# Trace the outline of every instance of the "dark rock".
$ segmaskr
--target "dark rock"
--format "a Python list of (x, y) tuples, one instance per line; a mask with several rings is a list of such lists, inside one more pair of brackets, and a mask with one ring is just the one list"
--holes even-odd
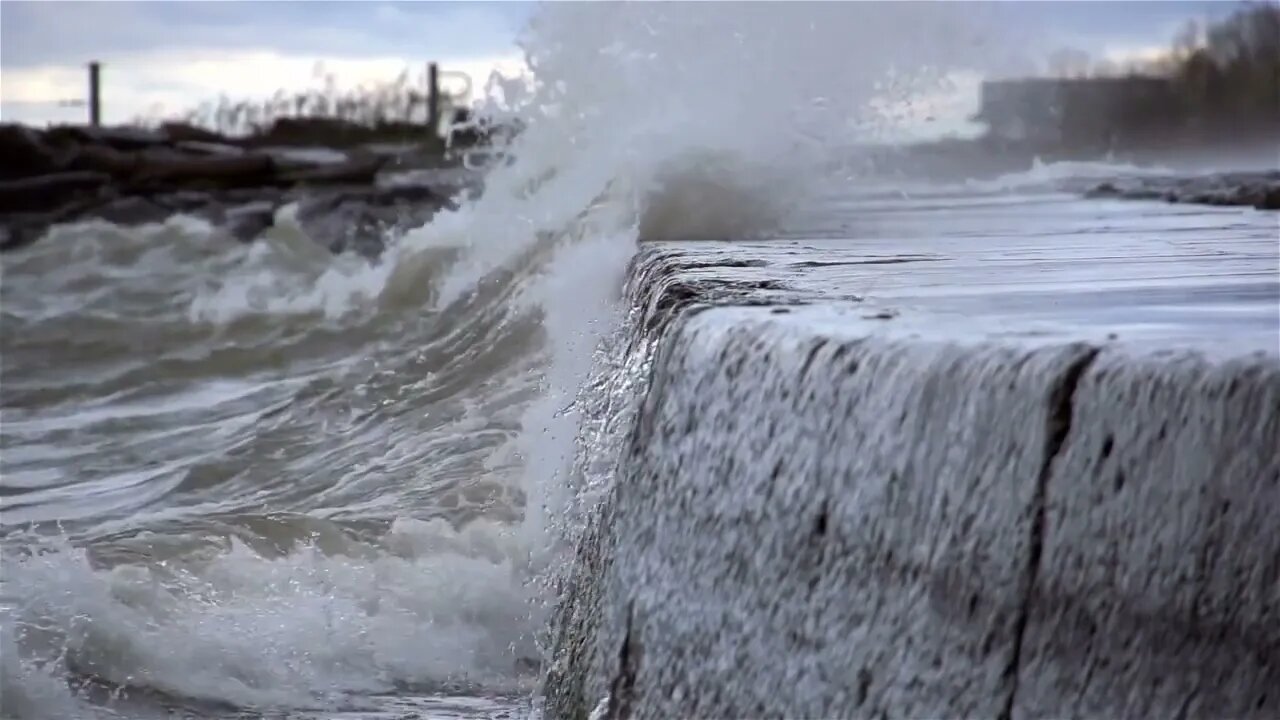
[(7, 225), (0, 225), (0, 251), (5, 251), (19, 247), (24, 244), (17, 237), (19, 229), (17, 226), (11, 227)]
[(280, 181), (291, 184), (372, 184), (388, 159), (384, 157), (372, 156), (368, 157), (353, 158), (344, 163), (328, 164), (280, 173)]
[(139, 155), (125, 152), (105, 145), (74, 146), (72, 155), (68, 163), (68, 169), (104, 173), (118, 179), (123, 179), (132, 175), (139, 166)]
[(1085, 196), (1090, 198), (1115, 197), (1120, 194), (1120, 190), (1112, 183), (1108, 182), (1104, 182), (1085, 192)]
[(144, 128), (127, 126), (113, 127), (101, 127), (68, 125), (51, 128), (45, 134), (50, 143), (59, 145), (72, 144), (103, 146), (122, 151), (132, 151), (167, 144), (170, 139), (163, 131)]
[(271, 201), (260, 201), (233, 208), (226, 212), (223, 222), (225, 230), (233, 237), (242, 242), (249, 242), (255, 239), (274, 224), (274, 215), (276, 207)]
[(207, 187), (239, 187), (269, 184), (274, 180), (275, 166), (270, 157), (255, 154), (235, 157), (186, 157), (169, 160), (148, 162), (140, 166), (131, 177), (132, 182), (139, 185), (169, 187), (181, 184), (189, 184)]
[(1255, 208), (1261, 210), (1280, 210), (1280, 183), (1262, 191), (1260, 196), (1254, 204)]
[(371, 207), (358, 199), (337, 195), (328, 197), (318, 197), (303, 201), (299, 206), (298, 220), (307, 236), (336, 254), (351, 249), (368, 257), (377, 256), (384, 247), (382, 218), (372, 211)]
[(218, 133), (184, 123), (178, 122), (167, 122), (160, 125), (160, 130), (168, 139), (170, 143), (180, 144), (188, 142), (210, 144), (228, 144), (228, 139)]
[(0, 125), (0, 157), (4, 158), (0, 166), (0, 180), (10, 180), (54, 173), (64, 168), (59, 154), (43, 142), (40, 135), (30, 128), (15, 124)]
[(18, 125), (0, 126), (0, 149), (6, 159), (0, 180), (0, 213), (24, 216), (22, 222), (6, 217), (2, 247), (10, 248), (31, 242), (50, 224), (94, 217), (124, 225), (153, 222), (178, 213), (193, 215), (225, 228), (230, 236), (249, 242), (274, 224), (274, 211), (285, 202), (300, 202), (298, 220), (308, 235), (334, 252), (354, 251), (376, 257), (392, 235), (424, 223), (460, 189), (432, 174), (431, 179), (401, 176), (385, 183), (381, 173), (405, 148), (389, 145), (384, 153), (353, 144), (350, 151), (335, 150), (333, 145), (308, 147), (303, 141), (311, 134), (356, 134), (356, 127), (342, 121), (301, 119), (279, 121), (271, 132), (257, 134), (254, 141), (228, 138), (180, 123), (156, 129), (61, 126), (41, 133)]
[(438, 211), (452, 204), (449, 198), (419, 186), (403, 186), (392, 188), (368, 188), (348, 189), (306, 196), (299, 202), (298, 219), (308, 237), (337, 253), (353, 250), (366, 257), (375, 257), (380, 254), (388, 239), (393, 235), (424, 224)]
[(32, 213), (51, 211), (87, 194), (95, 194), (111, 180), (106, 174), (95, 172), (64, 172), (23, 179), (0, 182), (0, 214), (25, 212)]
[(137, 225), (160, 222), (174, 213), (171, 210), (146, 198), (133, 196), (119, 198), (97, 208), (91, 212), (91, 216), (119, 225)]
[(26, 222), (8, 222), (0, 226), (0, 252), (6, 252), (16, 250), (29, 245), (33, 243), (41, 237), (47, 229), (48, 224), (37, 219)]
[(272, 144), (308, 145), (312, 144), (325, 145), (352, 138), (362, 137), (369, 132), (366, 128), (345, 120), (334, 118), (283, 117), (276, 119), (272, 125), (260, 138)]
[(367, 201), (384, 206), (397, 206), (412, 203), (425, 203), (432, 204), (436, 207), (443, 207), (450, 204), (449, 197), (432, 186), (404, 184), (379, 188), (370, 188), (364, 192)]
[(270, 202), (276, 206), (283, 204), (288, 196), (284, 189), (273, 187), (264, 188), (234, 188), (221, 191), (217, 195), (218, 200), (226, 205), (241, 205), (264, 201)]
[(237, 141), (247, 147), (282, 146), (305, 146), (331, 148), (348, 148), (374, 142), (385, 143), (402, 141), (423, 143), (442, 147), (442, 139), (431, 129), (420, 123), (397, 121), (384, 121), (373, 124), (360, 124), (336, 118), (312, 117), (287, 117), (276, 119), (270, 127)]
[(83, 218), (104, 204), (104, 197), (96, 194), (72, 199), (51, 212), (21, 212), (8, 215), (3, 218), (4, 236), (0, 251), (14, 250), (30, 244), (41, 238), (51, 225), (71, 222)]
[(192, 155), (167, 147), (153, 147), (137, 152), (124, 152), (106, 145), (88, 145), (77, 147), (68, 165), (69, 169), (104, 173), (125, 184), (154, 192), (177, 189), (182, 186), (219, 187), (269, 186), (277, 182), (275, 175), (276, 167), (271, 158), (262, 154), (222, 155)]
[(230, 144), (192, 140), (177, 142), (174, 147), (178, 150), (189, 155), (208, 156), (236, 156), (243, 155), (245, 151), (241, 148)]
[(175, 213), (182, 212), (186, 213), (201, 210), (207, 210), (211, 208), (220, 208), (218, 201), (211, 193), (195, 191), (179, 191), (151, 197), (153, 201), (165, 207)]
[(324, 167), (346, 165), (351, 159), (348, 155), (339, 151), (323, 147), (260, 147), (254, 152), (271, 157), (277, 169), (283, 173), (312, 170)]
[(423, 197), (432, 196), (461, 197), (473, 199), (483, 193), (485, 174), (458, 167), (456, 168), (435, 168), (385, 172), (378, 177), (376, 186), (381, 189), (393, 190), (405, 197), (414, 192), (423, 193)]
[(138, 158), (139, 167), (145, 167), (149, 164), (158, 163), (170, 163), (192, 158), (198, 158), (203, 156), (185, 152), (175, 147), (169, 146), (155, 146), (142, 149), (133, 154)]
[(1149, 177), (1102, 183), (1085, 191), (1083, 196), (1091, 198), (1109, 197), (1130, 200), (1156, 200), (1172, 203), (1225, 207), (1253, 207), (1260, 210), (1276, 210), (1280, 204), (1280, 172), (1266, 171), (1171, 177)]
[(110, 198), (95, 197), (82, 199), (47, 213), (26, 212), (7, 216), (0, 228), (0, 251), (14, 250), (28, 245), (42, 237), (51, 225), (89, 219), (97, 219), (123, 226), (133, 226), (161, 222), (178, 213), (200, 218), (222, 228), (228, 236), (243, 243), (253, 241), (274, 224), (274, 214), (278, 204), (278, 194), (225, 209), (221, 198), (209, 193), (182, 192), (151, 197), (133, 196)]

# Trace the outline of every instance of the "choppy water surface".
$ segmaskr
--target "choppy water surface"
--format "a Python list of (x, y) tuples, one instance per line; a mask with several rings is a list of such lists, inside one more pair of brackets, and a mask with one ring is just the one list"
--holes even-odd
[[(508, 699), (494, 708), (462, 706), (475, 717), (510, 710), (534, 689), (540, 655), (535, 640), (546, 609), (534, 577), (550, 561), (529, 529), (549, 493), (531, 484), (529, 459), (561, 461), (572, 455), (571, 428), (553, 425), (573, 399), (548, 390), (558, 356), (578, 355), (579, 373), (590, 364), (590, 350), (554, 344), (592, 340), (572, 331), (576, 323), (608, 323), (618, 274), (598, 278), (597, 301), (553, 319), (535, 297), (576, 299), (592, 289), (576, 268), (619, 264), (634, 246), (584, 240), (536, 275), (530, 264), (446, 303), (438, 298), (454, 256), (441, 251), (404, 287), (365, 303), (352, 294), (364, 267), (324, 284), (346, 260), (301, 257), (287, 225), (256, 247), (236, 247), (193, 219), (130, 231), (91, 223), (60, 229), (40, 243), (4, 259), (3, 501), (4, 707), (17, 716), (90, 716), (86, 697), (133, 717), (180, 705), (212, 717), (258, 706), (327, 713), (373, 707), (397, 717), (396, 704), (439, 694)], [(912, 200), (832, 187), (818, 209), (775, 233), (794, 257), (794, 237), (881, 252), (914, 235), (931, 212), (956, 222), (949, 240), (994, 248), (1011, 227), (1049, 243), (1132, 241), (1136, 233), (1197, 228), (1196, 242), (1265, 241), (1267, 219), (1255, 213), (1074, 201), (1035, 184), (1018, 190), (952, 191)], [(258, 302), (235, 287), (246, 276), (279, 283)], [(882, 294), (909, 280), (887, 265)], [(450, 716), (443, 699), (412, 710)], [(753, 242), (745, 252), (768, 255), (768, 243)], [(1266, 282), (1263, 258), (1251, 270)]]
[[(868, 101), (911, 85), (898, 64), (891, 90), (882, 82), (905, 48), (920, 66), (965, 61), (972, 45), (938, 6), (824, 5), (782, 14), (776, 6), (682, 7), (569, 4), (547, 8), (524, 42), (545, 82), (525, 96), (508, 87), (500, 110), (521, 115), (529, 127), (512, 149), (515, 162), (490, 173), (484, 196), (402, 238), (378, 261), (328, 256), (284, 216), (266, 240), (243, 247), (189, 217), (129, 230), (95, 222), (56, 229), (42, 241), (1, 258), (2, 369), (0, 646), (0, 713), (6, 717), (516, 717), (536, 692), (548, 575), (556, 569), (574, 492), (568, 482), (584, 388), (601, 342), (627, 329), (619, 299), (627, 262), (641, 239), (819, 240), (884, 248), (899, 234), (993, 244), (1005, 232), (1038, 233), (1045, 244), (1091, 234), (1123, 242), (1134, 233), (1192, 223), (1206, 241), (1256, 240), (1275, 226), (1246, 212), (1134, 205), (1132, 214), (1061, 196), (1043, 169), (998, 183), (904, 188), (832, 168), (833, 149), (859, 137), (846, 121), (867, 115)], [(821, 68), (852, 47), (863, 48), (835, 97)], [(765, 75), (779, 80), (777, 105), (744, 115)], [(591, 456), (595, 439), (586, 437), (576, 451)]]
[[(544, 459), (571, 456), (571, 429), (555, 437), (558, 411), (571, 403), (545, 386), (558, 349), (543, 300), (590, 289), (577, 264), (616, 260), (612, 244), (581, 245), (547, 273), (498, 277), (450, 303), (434, 307), (453, 255), (440, 253), (403, 293), (367, 304), (342, 294), (352, 287), (323, 279), (345, 260), (298, 257), (288, 225), (257, 247), (237, 247), (195, 221), (178, 217), (163, 225), (130, 230), (92, 224), (60, 229), (40, 243), (3, 259), (3, 602), (5, 710), (20, 717), (160, 716), (161, 708), (184, 707), (202, 717), (234, 717), (247, 708), (286, 708), (297, 717), (345, 717), (339, 711), (481, 717), (516, 711), (535, 688), (540, 655), (535, 640), (547, 607), (534, 578), (552, 559), (533, 538), (531, 488), (527, 448), (546, 442)], [(1035, 237), (1039, 247), (1133, 242), (1145, 234), (1208, 247), (1252, 247), (1261, 254), (1231, 272), (1245, 285), (1277, 296), (1265, 251), (1270, 217), (1256, 212), (1077, 200), (1055, 192), (1051, 183), (1015, 188), (940, 191), (913, 199), (832, 188), (817, 207), (776, 232), (779, 253), (758, 240), (742, 247), (743, 256), (797, 259), (796, 237), (811, 241), (810, 254), (864, 245), (869, 258), (919, 240), (925, 219), (939, 212), (956, 225), (945, 239), (957, 251), (972, 239), (998, 260), (1000, 236)], [(792, 284), (890, 297), (939, 281), (930, 268), (886, 266), (871, 288), (820, 263), (798, 274), (792, 262), (766, 271)], [(269, 277), (283, 286), (256, 305), (250, 295), (228, 291), (244, 276)], [(562, 328), (609, 314), (601, 309), (560, 307)], [(968, 257), (976, 265), (961, 275), (981, 283), (982, 258)], [(615, 290), (619, 276), (597, 283)], [(346, 312), (324, 314), (331, 302)]]

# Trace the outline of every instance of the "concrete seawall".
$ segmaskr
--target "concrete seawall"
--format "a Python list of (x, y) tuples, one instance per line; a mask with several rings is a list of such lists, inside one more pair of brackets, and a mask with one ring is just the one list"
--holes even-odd
[[(709, 246), (652, 248), (637, 262), (639, 326), (657, 335), (651, 374), (615, 483), (590, 517), (552, 629), (554, 663), (545, 683), (548, 716), (560, 718), (785, 717), (1274, 717), (1280, 714), (1280, 544), (1273, 513), (1280, 504), (1280, 363), (1262, 331), (1237, 344), (1107, 340), (1110, 333), (1030, 332), (1029, 311), (1006, 310), (999, 333), (949, 329), (940, 309), (919, 302), (897, 323), (890, 295), (874, 300), (761, 280), (779, 276), (776, 249), (722, 251)], [(1240, 300), (1237, 315), (1270, 323), (1272, 286), (1210, 271), (1200, 276)], [(946, 260), (922, 253), (901, 255), (903, 263)], [(1181, 330), (1196, 336), (1194, 317)]]

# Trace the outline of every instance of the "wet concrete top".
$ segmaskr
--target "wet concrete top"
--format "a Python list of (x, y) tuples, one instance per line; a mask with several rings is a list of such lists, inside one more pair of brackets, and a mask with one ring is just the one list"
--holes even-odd
[(665, 251), (697, 261), (689, 275), (727, 280), (774, 281), (780, 288), (761, 292), (792, 308), (753, 309), (861, 333), (899, 333), (937, 337), (1117, 342), (1155, 349), (1197, 349), (1212, 354), (1280, 353), (1280, 215), (1250, 209), (1183, 206), (1141, 202), (1082, 200), (1071, 196), (1051, 194), (1034, 197), (953, 197), (850, 200), (825, 209), (822, 216), (779, 239), (752, 243), (689, 242), (661, 244)]

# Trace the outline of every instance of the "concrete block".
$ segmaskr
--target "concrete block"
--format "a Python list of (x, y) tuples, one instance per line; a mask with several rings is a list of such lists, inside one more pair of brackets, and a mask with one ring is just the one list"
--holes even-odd
[(752, 309), (715, 309), (694, 315), (669, 338), (656, 362), (652, 387), (601, 528), (585, 542), (580, 569), (568, 588), (560, 641), (561, 675), (551, 674), (548, 708), (558, 717), (584, 717), (607, 695), (606, 717), (996, 717), (1009, 703), (1019, 613), (1029, 579), (1030, 541), (1047, 445), (1054, 440), (1055, 389), (1095, 354), (1087, 345), (1022, 348), (815, 335), (803, 320)]

